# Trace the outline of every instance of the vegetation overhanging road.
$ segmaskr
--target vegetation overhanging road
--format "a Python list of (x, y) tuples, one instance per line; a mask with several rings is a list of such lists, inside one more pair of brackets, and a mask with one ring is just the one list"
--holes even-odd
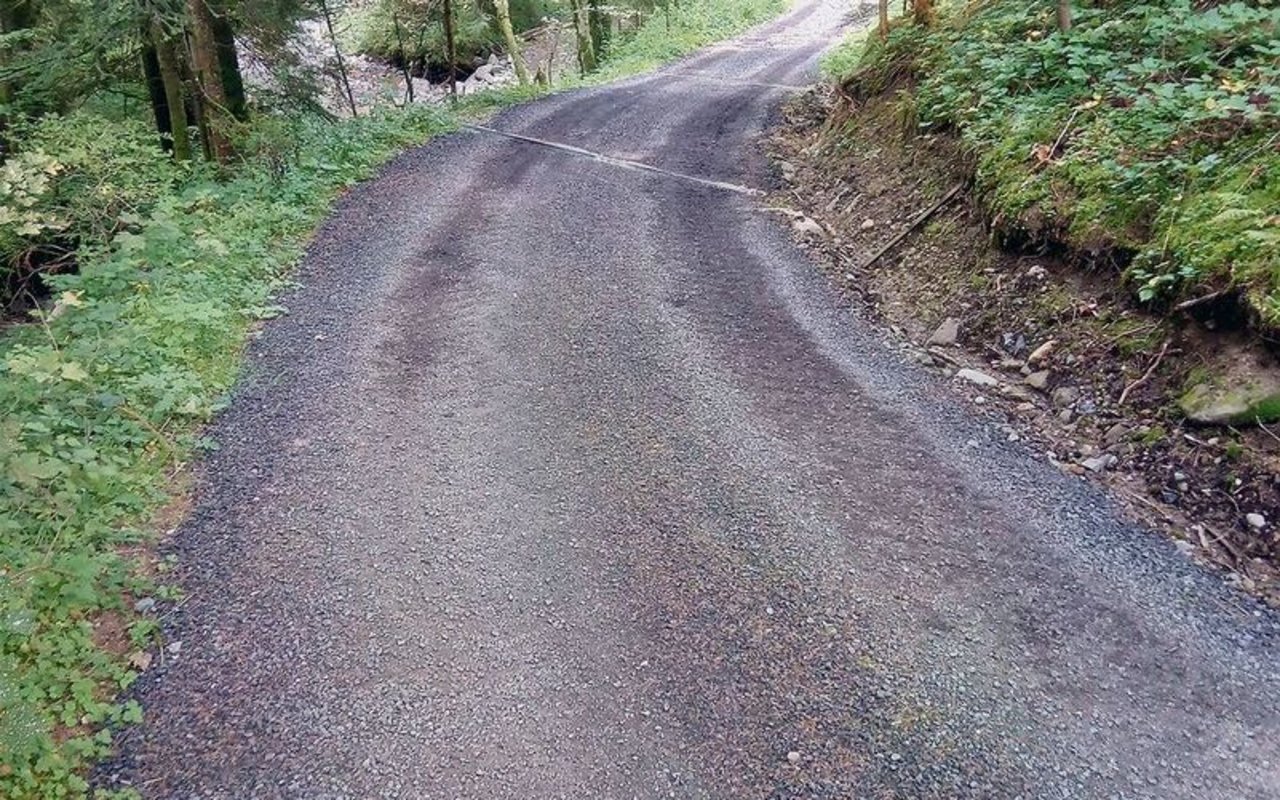
[[(179, 534), (190, 594), (162, 667), (144, 679), (149, 724), (129, 733), (116, 774), (156, 797), (1059, 797), (1266, 798), (1280, 793), (1280, 666), (1275, 615), (1221, 587), (1158, 538), (1124, 525), (1098, 491), (1066, 478), (961, 409), (836, 301), (777, 220), (739, 193), (477, 131), (450, 136), (404, 156), (345, 200), (314, 243), (287, 318), (272, 323), (250, 353), (250, 376), (221, 422), (194, 518)], [(544, 99), (498, 116), (493, 128), (715, 181), (761, 187), (768, 169), (751, 145), (786, 93), (754, 84), (801, 84), (817, 53), (847, 21), (842, 3), (810, 0), (779, 21), (650, 77)]]

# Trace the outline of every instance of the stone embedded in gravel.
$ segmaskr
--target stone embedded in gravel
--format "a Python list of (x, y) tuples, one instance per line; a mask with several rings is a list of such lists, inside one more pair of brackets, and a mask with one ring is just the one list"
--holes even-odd
[(1118, 462), (1117, 456), (1107, 453), (1094, 457), (1085, 459), (1079, 462), (1084, 468), (1094, 472), (1101, 472), (1113, 466)]
[(1048, 386), (1051, 374), (1048, 370), (1040, 370), (1042, 371), (1033, 372), (1025, 377), (1024, 382), (1032, 388), (1041, 391), (1045, 391)]
[(1254, 512), (1246, 514), (1245, 519), (1249, 526), (1255, 529), (1263, 529), (1266, 525), (1266, 518), (1261, 514)]
[(1028, 364), (1034, 365), (1043, 361), (1052, 353), (1057, 344), (1056, 340), (1050, 339), (1039, 346), (1031, 352), (1027, 359)]
[(960, 323), (958, 319), (949, 317), (944, 320), (930, 337), (927, 343), (930, 345), (941, 346), (950, 346), (956, 344), (959, 335)]
[(876, 227), (876, 222), (870, 218), (866, 218), (860, 226), (862, 230), (870, 230)]
[(1107, 445), (1114, 445), (1123, 441), (1127, 436), (1129, 432), (1128, 426), (1122, 422), (1117, 422), (1108, 429), (1104, 434), (1104, 440)]
[(989, 387), (996, 386), (1000, 383), (997, 379), (980, 371), (968, 368), (959, 369), (954, 377), (970, 382), (980, 386)]
[(799, 763), (801, 759), (801, 754), (796, 751), (789, 751), (786, 757), (788, 762), (794, 765)]
[(1054, 390), (1051, 396), (1054, 405), (1060, 407), (1066, 407), (1071, 405), (1079, 399), (1080, 395), (1080, 391), (1077, 387), (1071, 386), (1065, 386)]
[(796, 232), (805, 235), (815, 235), (821, 237), (825, 236), (825, 232), (821, 225), (810, 217), (802, 216), (793, 221), (792, 225)]
[(153, 612), (156, 607), (156, 599), (149, 597), (145, 597), (138, 600), (134, 605), (134, 610), (140, 614), (145, 614)]

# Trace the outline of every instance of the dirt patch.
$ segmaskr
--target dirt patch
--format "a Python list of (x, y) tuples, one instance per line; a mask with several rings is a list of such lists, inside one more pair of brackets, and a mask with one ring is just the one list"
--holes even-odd
[(958, 396), (1003, 419), (1010, 440), (1026, 439), (1063, 471), (1108, 485), (1137, 519), (1169, 532), (1188, 556), (1223, 568), (1226, 579), (1280, 607), (1280, 432), (1261, 427), (1192, 427), (1174, 402), (1200, 375), (1219, 374), (1245, 363), (1271, 370), (1274, 357), (1257, 341), (1242, 333), (1208, 329), (1215, 319), (1201, 314), (1158, 316), (1136, 306), (1111, 266), (1093, 266), (1085, 253), (1009, 252), (993, 245), (988, 222), (967, 192), (972, 160), (950, 136), (917, 136), (905, 105), (881, 96), (856, 105), (824, 88), (794, 100), (769, 145), (784, 182), (772, 205), (793, 210), (795, 233), (839, 285), (900, 336), (922, 364), (954, 378)]

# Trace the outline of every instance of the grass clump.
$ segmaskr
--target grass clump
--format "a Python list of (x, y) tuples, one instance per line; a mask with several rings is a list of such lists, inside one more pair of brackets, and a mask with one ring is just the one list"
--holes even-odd
[(627, 34), (624, 40), (611, 47), (608, 57), (596, 75), (596, 80), (608, 80), (644, 71), (685, 55), (714, 42), (729, 38), (782, 13), (790, 4), (789, 0), (702, 0), (698, 2), (670, 3), (650, 16), (633, 32)]
[[(101, 242), (82, 237), (78, 273), (48, 276), (58, 302), (34, 324), (11, 327), (0, 346), (0, 605), (0, 797), (47, 798), (83, 795), (87, 788), (78, 773), (82, 765), (110, 750), (112, 727), (139, 719), (140, 709), (114, 700), (137, 676), (133, 666), (98, 642), (94, 624), (110, 611), (128, 620), (129, 649), (144, 645), (153, 625), (134, 616), (126, 598), (151, 590), (128, 553), (146, 540), (147, 516), (164, 502), (168, 475), (196, 452), (198, 429), (220, 407), (237, 374), (242, 345), (253, 321), (279, 313), (269, 298), (286, 280), (312, 228), (324, 214), (335, 193), (366, 176), (391, 154), (452, 125), (442, 112), (421, 108), (334, 124), (312, 119), (278, 120), (275, 130), (260, 129), (256, 146), (274, 155), (250, 158), (229, 180), (202, 169), (167, 176), (167, 161), (153, 173), (170, 182), (164, 193), (137, 192)], [(125, 160), (137, 157), (127, 140), (133, 128), (99, 119), (77, 118), (63, 123), (72, 133), (111, 130)], [(286, 156), (270, 142), (288, 142)]]
[(994, 2), (947, 5), (933, 27), (896, 23), (885, 41), (873, 35), (855, 67), (841, 51), (827, 58), (854, 97), (901, 89), (910, 92), (921, 131), (955, 133), (975, 153), (975, 186), (999, 233), (1015, 243), (1060, 243), (1119, 267), (1142, 301), (1161, 302), (1217, 289), (1238, 289), (1263, 325), (1280, 326), (1280, 41), (1280, 9), (1268, 0), (1211, 4), (1164, 0), (1126, 4), (1106, 2), (1074, 3), (1075, 26), (1066, 34), (1056, 28), (1053, 3)]

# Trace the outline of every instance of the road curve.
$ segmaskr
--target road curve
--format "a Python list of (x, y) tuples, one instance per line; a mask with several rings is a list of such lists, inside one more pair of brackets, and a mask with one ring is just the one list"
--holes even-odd
[[(208, 458), (193, 515), (174, 538), (189, 596), (171, 625), (164, 661), (140, 686), (149, 721), (124, 735), (121, 756), (98, 776), (103, 784), (138, 786), (148, 798), (1184, 798), (1280, 798), (1280, 654), (1277, 617), (1188, 563), (1164, 539), (1121, 522), (1112, 503), (956, 403), (951, 388), (905, 361), (876, 328), (849, 311), (791, 242), (783, 223), (743, 192), (471, 130), (411, 151), (343, 200), (310, 249), (287, 317), (271, 323), (249, 352), (246, 378), (213, 432), (222, 447)], [(648, 77), (547, 98), (499, 115), (490, 127), (713, 181), (758, 188), (769, 169), (753, 145), (792, 84), (805, 82), (818, 52), (849, 20), (840, 2), (804, 0), (784, 18)]]

